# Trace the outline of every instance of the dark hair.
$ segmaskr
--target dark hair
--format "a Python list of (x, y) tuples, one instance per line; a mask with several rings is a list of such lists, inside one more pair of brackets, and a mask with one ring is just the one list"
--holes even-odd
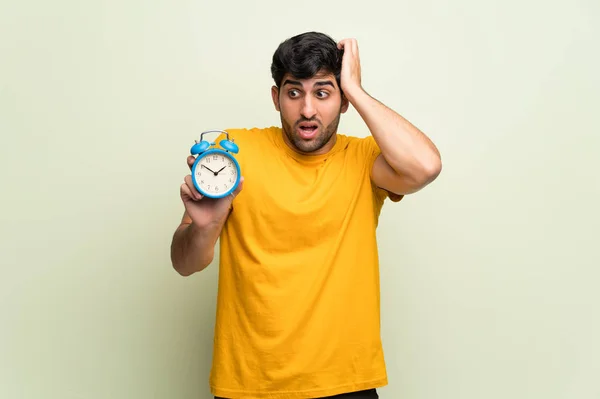
[(271, 74), (277, 87), (280, 87), (284, 75), (288, 73), (298, 79), (303, 79), (310, 78), (321, 72), (325, 72), (332, 73), (335, 77), (339, 87), (343, 50), (337, 49), (337, 44), (332, 38), (325, 34), (317, 32), (307, 32), (292, 37), (286, 40), (279, 45), (273, 56), (271, 68)]

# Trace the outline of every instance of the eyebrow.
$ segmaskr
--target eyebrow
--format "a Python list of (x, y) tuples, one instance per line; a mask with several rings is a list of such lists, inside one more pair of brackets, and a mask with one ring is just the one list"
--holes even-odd
[[(328, 86), (332, 86), (330, 87), (335, 88), (334, 84), (329, 80), (325, 80), (321, 81), (317, 81), (314, 86), (317, 87)], [(286, 79), (283, 84), (282, 86), (288, 85), (301, 86), (302, 86), (301, 82), (299, 81), (294, 80)]]

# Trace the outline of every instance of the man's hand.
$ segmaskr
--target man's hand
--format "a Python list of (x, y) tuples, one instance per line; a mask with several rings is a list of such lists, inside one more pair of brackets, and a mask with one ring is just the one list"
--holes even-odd
[[(202, 228), (212, 225), (222, 225), (229, 214), (232, 204), (234, 198), (239, 194), (243, 187), (243, 177), (240, 177), (239, 185), (232, 194), (223, 198), (215, 199), (203, 197), (196, 189), (191, 179), (191, 175), (187, 175), (184, 179), (184, 183), (180, 186), (180, 194), (186, 210), (186, 222), (193, 222), (194, 226)], [(188, 156), (187, 161), (190, 170), (195, 160), (194, 156)], [(211, 171), (216, 175), (219, 173)]]
[(368, 94), (362, 87), (361, 78), (361, 70), (358, 46), (356, 39), (343, 39), (337, 45), (338, 49), (343, 49), (342, 66), (340, 75), (340, 85), (345, 97), (357, 111), (369, 129), (381, 151), (372, 169), (372, 179), (377, 186), (398, 195), (403, 195), (413, 193), (421, 189), (436, 179), (441, 170), (441, 157), (436, 147), (428, 137), (406, 119)]
[[(181, 222), (174, 234), (171, 246), (171, 258), (174, 269), (183, 276), (188, 276), (204, 269), (213, 261), (215, 245), (221, 233), (224, 224), (232, 208), (232, 202), (242, 189), (244, 177), (240, 177), (239, 187), (231, 194), (221, 199), (205, 198), (197, 191), (191, 179), (191, 175), (187, 175), (180, 189), (180, 195), (185, 207), (185, 211)], [(187, 163), (191, 170), (195, 160), (194, 156), (188, 156)]]
[(359, 90), (362, 90), (361, 81), (361, 70), (358, 46), (356, 39), (343, 39), (338, 44), (338, 48), (344, 50), (340, 80), (341, 80), (341, 88), (345, 93), (352, 94)]

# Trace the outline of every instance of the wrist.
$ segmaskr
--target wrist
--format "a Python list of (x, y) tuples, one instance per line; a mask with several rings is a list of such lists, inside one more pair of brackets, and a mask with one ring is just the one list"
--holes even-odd
[(367, 95), (367, 94), (361, 86), (357, 84), (358, 85), (352, 85), (348, 87), (343, 88), (343, 91), (345, 96), (348, 100), (349, 102), (353, 104), (357, 101), (360, 101), (361, 98)]
[(222, 228), (224, 224), (225, 218), (222, 220), (208, 220), (200, 224), (198, 223), (192, 222), (185, 228), (188, 239), (194, 242), (197, 241), (202, 241), (215, 235), (219, 235)]

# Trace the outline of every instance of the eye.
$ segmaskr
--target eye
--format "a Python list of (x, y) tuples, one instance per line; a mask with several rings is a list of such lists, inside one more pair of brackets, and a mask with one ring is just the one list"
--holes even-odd
[(293, 89), (289, 91), (288, 94), (290, 98), (297, 98), (300, 94), (299, 90), (295, 89)]
[(317, 91), (316, 96), (321, 99), (328, 97), (329, 93), (327, 91), (321, 90), (319, 91)]

